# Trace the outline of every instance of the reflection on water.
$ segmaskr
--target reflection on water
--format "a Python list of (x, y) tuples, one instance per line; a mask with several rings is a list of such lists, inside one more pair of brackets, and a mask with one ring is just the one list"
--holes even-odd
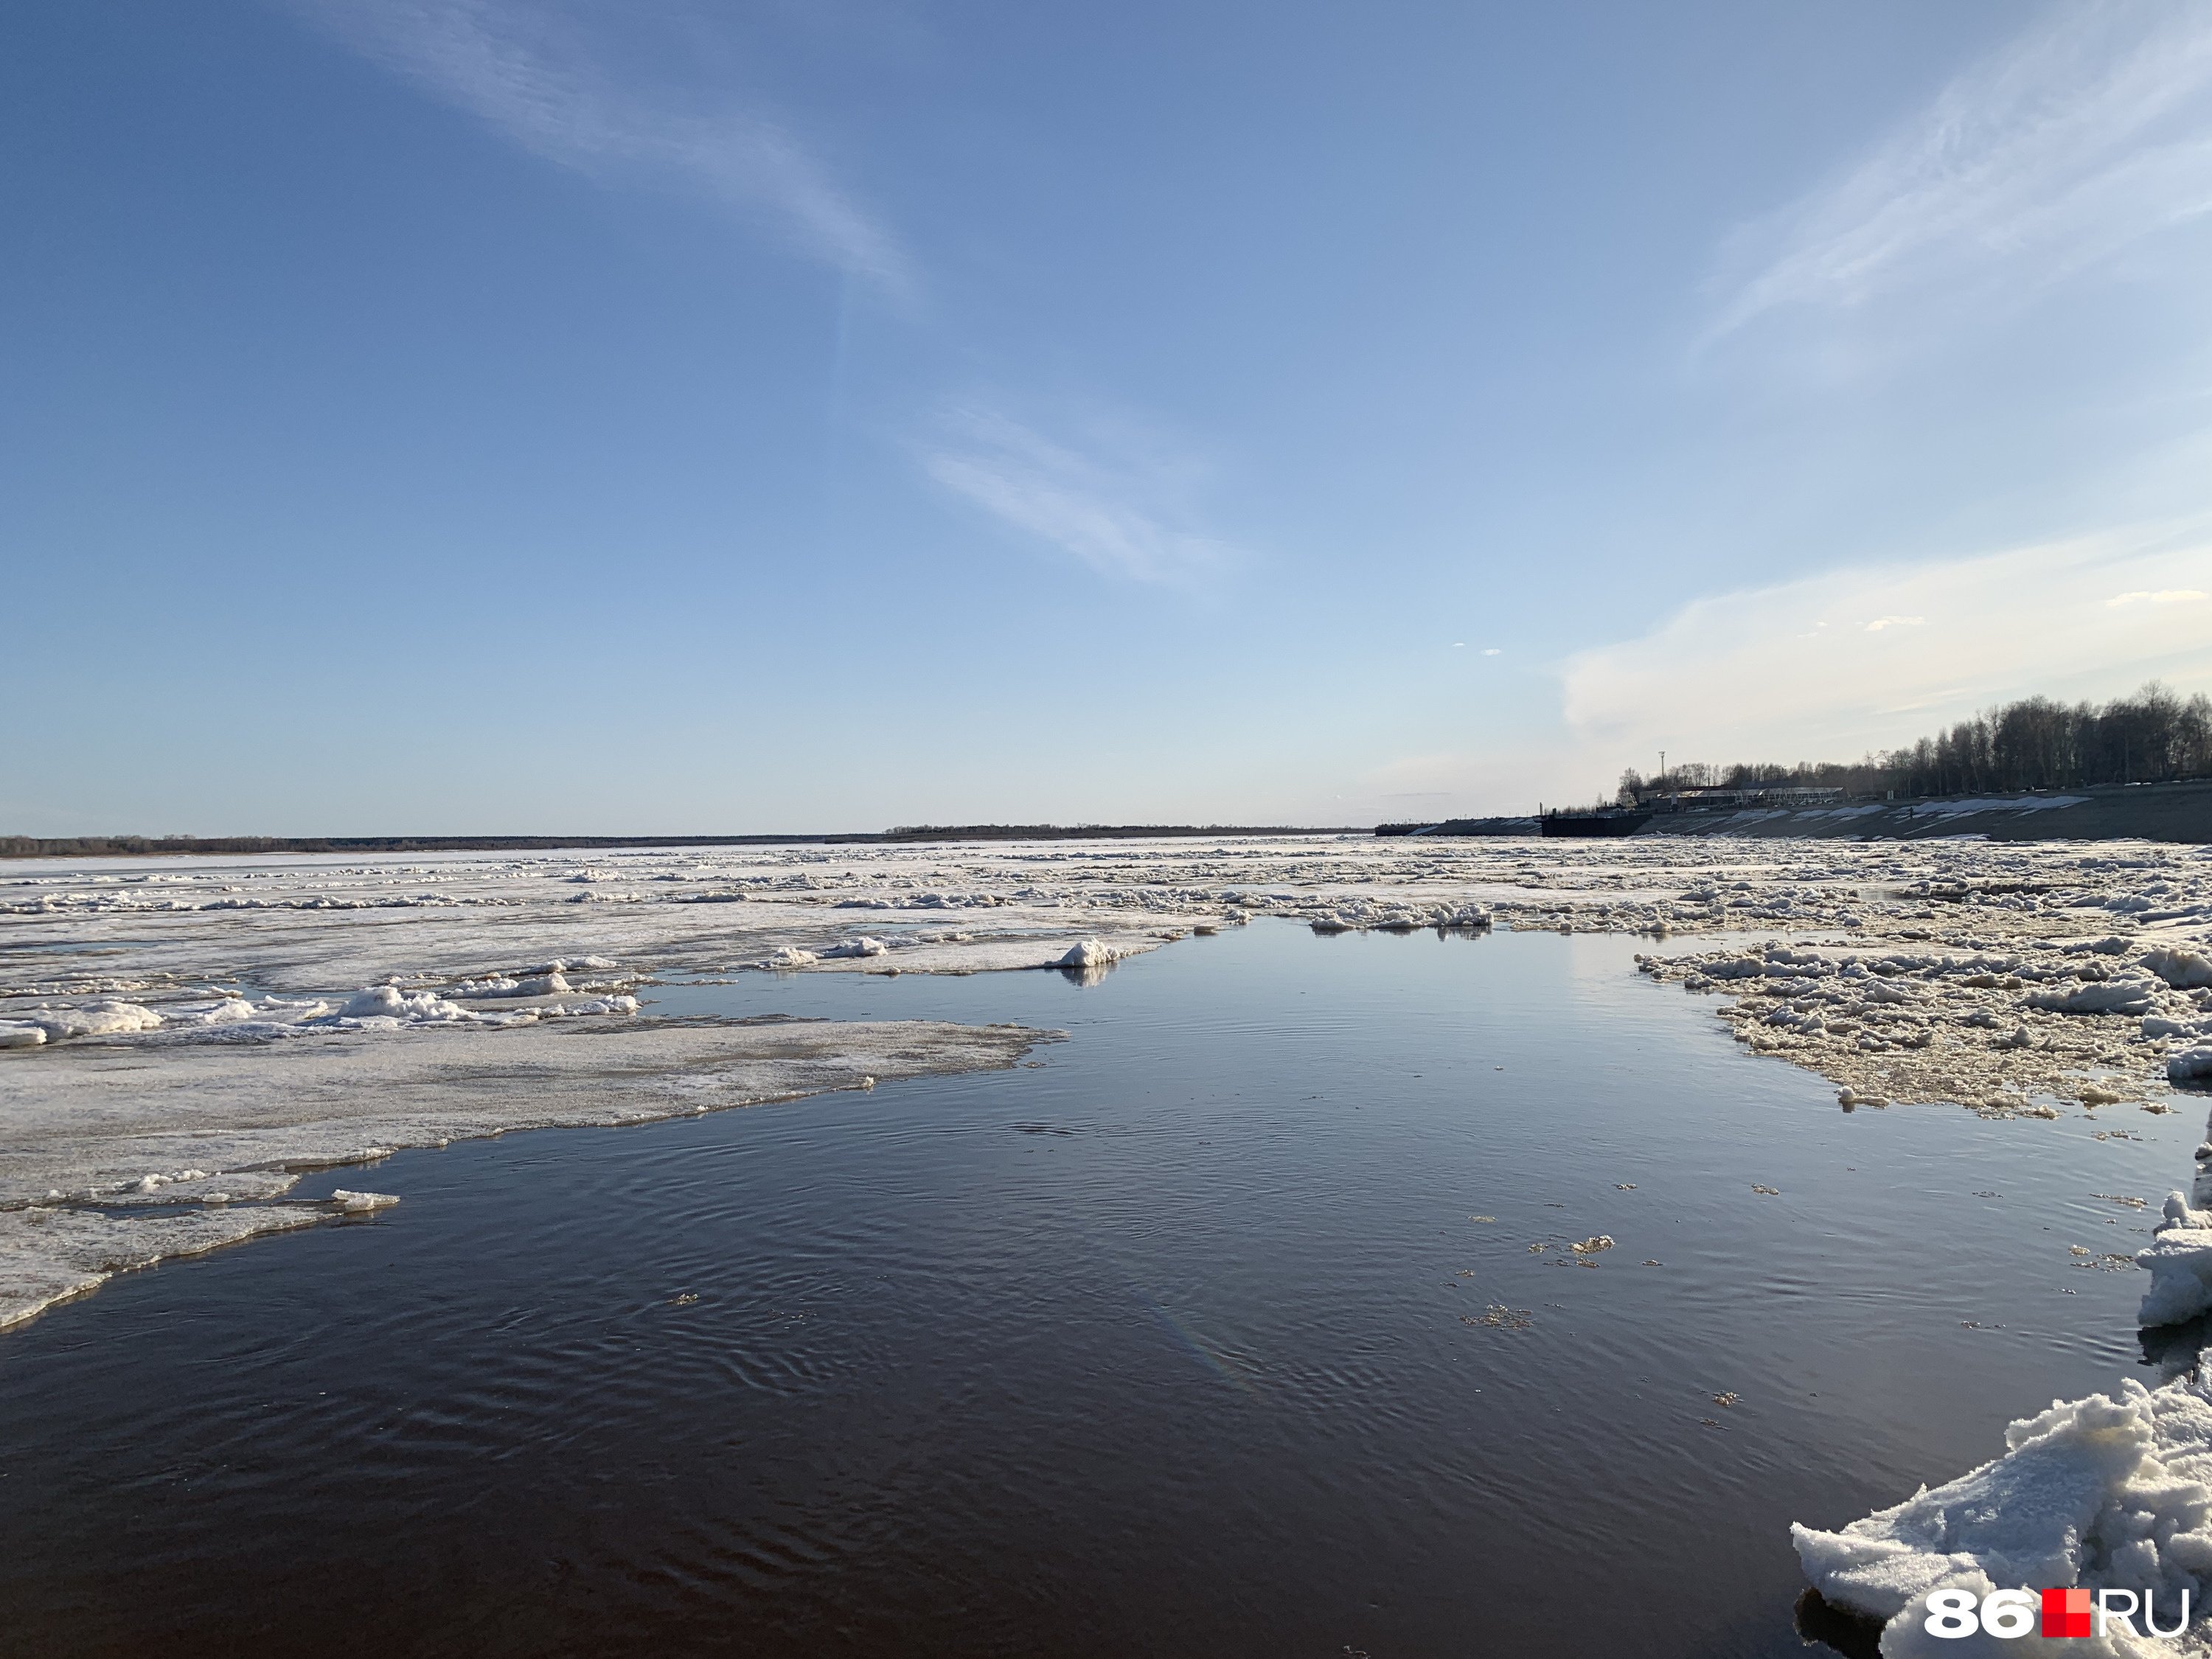
[(374, 1184), (407, 1200), (389, 1216), (135, 1274), (0, 1341), (0, 1652), (13, 1654), (834, 1655), (1781, 1655), (1839, 1637), (1803, 1603), (1787, 1522), (1835, 1526), (1993, 1455), (2008, 1417), (2172, 1363), (2132, 1335), (2142, 1277), (2072, 1266), (2141, 1247), (2160, 1194), (2189, 1169), (2196, 1125), (2142, 1115), (2140, 1141), (2093, 1141), (2082, 1121), (1993, 1122), (1940, 1108), (1841, 1114), (1820, 1079), (1740, 1052), (1705, 1004), (1636, 975), (1633, 941), (1581, 936), (1335, 937), (1264, 925), (1135, 957), (1088, 988), (1054, 975), (760, 977), (656, 991), (656, 1012), (1012, 1020), (1071, 1031), (1033, 1066), (622, 1130), (520, 1135), (391, 1159)]

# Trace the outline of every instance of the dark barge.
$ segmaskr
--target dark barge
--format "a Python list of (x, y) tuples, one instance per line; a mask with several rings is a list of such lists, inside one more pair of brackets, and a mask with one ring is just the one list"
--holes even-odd
[(1650, 822), (1654, 814), (1650, 811), (1629, 810), (1610, 810), (1589, 811), (1565, 811), (1555, 810), (1545, 812), (1540, 820), (1543, 836), (1614, 837), (1632, 836)]

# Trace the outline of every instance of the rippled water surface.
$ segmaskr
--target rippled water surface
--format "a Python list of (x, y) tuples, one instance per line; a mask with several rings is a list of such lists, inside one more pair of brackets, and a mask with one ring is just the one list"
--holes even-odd
[(392, 1158), (372, 1182), (406, 1199), (394, 1212), (130, 1276), (0, 1340), (0, 1651), (11, 1655), (1767, 1655), (1800, 1652), (1790, 1520), (1832, 1526), (1993, 1455), (2008, 1417), (2148, 1370), (2131, 1325), (2142, 1275), (2076, 1265), (2141, 1247), (2149, 1218), (2099, 1194), (2157, 1198), (2187, 1177), (2198, 1115), (1990, 1123), (1948, 1108), (1842, 1113), (1820, 1079), (1740, 1052), (1701, 1000), (1643, 981), (1617, 938), (1315, 936), (1267, 925), (1171, 946), (1081, 988), (1052, 974), (770, 980), (659, 990), (658, 1011), (1014, 1020), (1069, 1031), (1029, 1066), (617, 1131), (538, 1133)]

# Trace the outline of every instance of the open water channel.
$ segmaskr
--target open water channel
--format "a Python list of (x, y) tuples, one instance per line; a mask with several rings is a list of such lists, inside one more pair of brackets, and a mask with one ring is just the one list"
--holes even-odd
[(651, 990), (649, 1012), (1010, 1020), (1069, 1032), (1024, 1066), (623, 1129), (520, 1133), (317, 1178), (403, 1194), (395, 1211), (131, 1275), (0, 1339), (0, 1653), (14, 1655), (897, 1656), (1761, 1656), (1802, 1653), (1790, 1521), (1832, 1527), (1995, 1455), (2008, 1418), (2160, 1368), (2133, 1330), (2144, 1274), (2109, 1260), (2142, 1247), (2162, 1194), (2187, 1182), (2201, 1111), (1990, 1122), (1948, 1107), (1843, 1112), (1820, 1079), (1738, 1049), (1703, 1000), (1638, 976), (1628, 939), (1344, 935), (1262, 924), (1129, 960), (1090, 987), (1046, 972), (945, 978), (818, 975)]

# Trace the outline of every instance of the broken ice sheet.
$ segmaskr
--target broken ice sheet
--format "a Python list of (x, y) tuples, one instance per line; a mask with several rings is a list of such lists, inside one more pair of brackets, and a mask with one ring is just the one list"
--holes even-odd
[[(0, 1328), (102, 1282), (111, 1273), (277, 1230), (386, 1209), (398, 1195), (343, 1188), (323, 1205), (271, 1205), (306, 1170), (381, 1158), (395, 1150), (523, 1128), (618, 1125), (874, 1085), (878, 1080), (1011, 1066), (1049, 1034), (1009, 1026), (969, 1027), (933, 1022), (808, 1022), (761, 1026), (623, 1024), (579, 1030), (535, 1024), (501, 1028), (440, 1024), (398, 1039), (372, 1030), (271, 1046), (182, 1046), (162, 1052), (156, 1065), (120, 1065), (100, 1049), (68, 1050), (10, 1070), (0, 1157)], [(188, 1214), (112, 1212), (182, 1201), (202, 1206)]]

